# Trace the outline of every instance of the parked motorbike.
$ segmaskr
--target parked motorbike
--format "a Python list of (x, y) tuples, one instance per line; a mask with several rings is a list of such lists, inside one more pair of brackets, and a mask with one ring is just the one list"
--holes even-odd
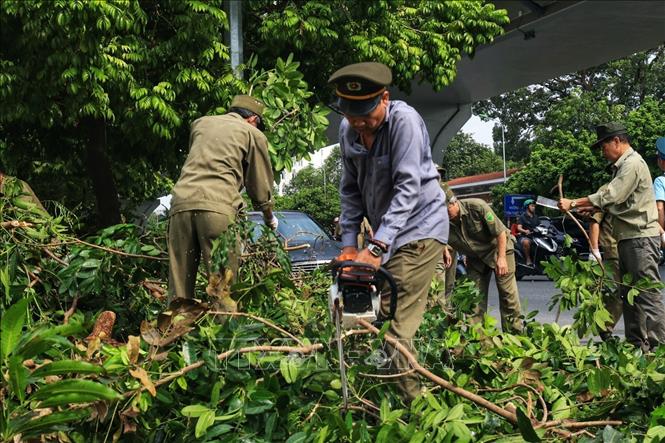
[(573, 238), (569, 246), (565, 246), (565, 234), (552, 225), (551, 221), (542, 216), (540, 220), (540, 225), (536, 227), (528, 237), (532, 240), (531, 248), (532, 266), (527, 265), (524, 251), (519, 240), (515, 246), (516, 274), (517, 280), (521, 280), (524, 276), (535, 275), (545, 275), (542, 262), (549, 261), (552, 256), (559, 258), (570, 253), (575, 253), (582, 257), (583, 255), (588, 254), (588, 249), (585, 253), (585, 248), (577, 238)]

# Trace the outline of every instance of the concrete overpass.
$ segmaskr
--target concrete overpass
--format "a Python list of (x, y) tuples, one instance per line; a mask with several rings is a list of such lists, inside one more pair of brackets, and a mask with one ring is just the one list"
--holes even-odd
[[(471, 105), (475, 102), (526, 86), (597, 65), (655, 47), (665, 42), (665, 0), (610, 0), (564, 1), (542, 0), (495, 0), (496, 8), (507, 9), (511, 22), (505, 27), (505, 33), (489, 45), (479, 47), (473, 59), (466, 57), (460, 61), (456, 81), (439, 92), (434, 92), (429, 84), (414, 84), (410, 96), (395, 90), (390, 91), (393, 98), (406, 100), (420, 112), (428, 126), (435, 162), (441, 163), (444, 148), (471, 116)], [(339, 117), (333, 114), (328, 134), (331, 141), (336, 143)]]

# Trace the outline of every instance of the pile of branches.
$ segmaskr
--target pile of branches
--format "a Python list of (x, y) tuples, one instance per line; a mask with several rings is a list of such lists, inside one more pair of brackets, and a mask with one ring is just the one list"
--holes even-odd
[[(113, 226), (83, 240), (71, 234), (74, 218), (61, 209), (56, 217), (43, 217), (2, 199), (0, 282), (3, 287), (0, 367), (2, 372), (0, 434), (3, 441), (40, 439), (82, 442), (111, 439), (117, 441), (464, 441), (502, 438), (532, 441), (547, 439), (609, 441), (634, 438), (657, 441), (665, 436), (665, 347), (648, 356), (623, 341), (581, 343), (576, 330), (554, 324), (537, 324), (529, 314), (524, 335), (501, 333), (489, 316), (483, 324), (471, 324), (463, 311), (454, 316), (435, 307), (428, 311), (415, 343), (419, 354), (411, 355), (388, 335), (365, 322), (344, 337), (351, 397), (349, 408), (343, 408), (332, 324), (328, 320), (326, 300), (330, 279), (325, 271), (292, 279), (286, 254), (269, 233), (253, 241), (250, 224), (240, 224), (217, 244), (214, 261), (220, 268), (236, 237), (244, 240), (238, 281), (220, 291), (205, 291), (209, 282), (200, 274), (198, 298), (165, 306), (166, 260), (163, 225), (145, 233), (130, 224)], [(426, 391), (409, 405), (404, 403), (393, 385), (400, 375), (385, 372), (380, 355), (387, 340), (408, 356), (413, 371), (421, 375)], [(459, 284), (453, 297), (462, 306), (475, 295), (473, 285)], [(215, 298), (222, 293), (237, 301), (237, 312), (219, 311)]]

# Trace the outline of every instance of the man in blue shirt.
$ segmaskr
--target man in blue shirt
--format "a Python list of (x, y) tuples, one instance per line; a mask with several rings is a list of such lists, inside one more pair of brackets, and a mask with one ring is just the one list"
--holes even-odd
[[(343, 167), (340, 187), (341, 205), (340, 225), (342, 233), (343, 255), (357, 255), (354, 260), (378, 266), (383, 265), (394, 276), (398, 289), (397, 311), (389, 331), (413, 352), (411, 340), (416, 334), (426, 307), (428, 289), (448, 236), (448, 218), (444, 195), (438, 183), (439, 175), (432, 160), (429, 136), (421, 116), (403, 101), (391, 101), (387, 87), (392, 81), (392, 73), (388, 67), (379, 63), (368, 62), (349, 65), (336, 71), (328, 81), (336, 87), (337, 106), (345, 118), (340, 124), (339, 136)], [(398, 378), (399, 387), (408, 401), (421, 393), (417, 375), (411, 373)], [(374, 233), (367, 247), (358, 251), (356, 240), (364, 216), (368, 218)], [(408, 361), (392, 348), (392, 369), (403, 372), (410, 370)], [(384, 313), (388, 311), (388, 300), (384, 300), (382, 308)]]

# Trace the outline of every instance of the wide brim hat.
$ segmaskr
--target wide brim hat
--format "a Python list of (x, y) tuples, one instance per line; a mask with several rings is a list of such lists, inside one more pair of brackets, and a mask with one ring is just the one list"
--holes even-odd
[(592, 144), (591, 148), (597, 148), (602, 142), (611, 137), (623, 134), (627, 134), (627, 130), (623, 124), (616, 122), (611, 122), (598, 125), (595, 128), (597, 136), (597, 140)]
[(327, 83), (335, 85), (335, 93), (337, 97), (336, 108), (345, 115), (354, 116), (362, 116), (371, 113), (379, 104), (384, 92), (392, 81), (392, 74), (390, 68), (381, 63), (373, 62), (364, 62), (348, 65), (336, 71), (330, 77)]

